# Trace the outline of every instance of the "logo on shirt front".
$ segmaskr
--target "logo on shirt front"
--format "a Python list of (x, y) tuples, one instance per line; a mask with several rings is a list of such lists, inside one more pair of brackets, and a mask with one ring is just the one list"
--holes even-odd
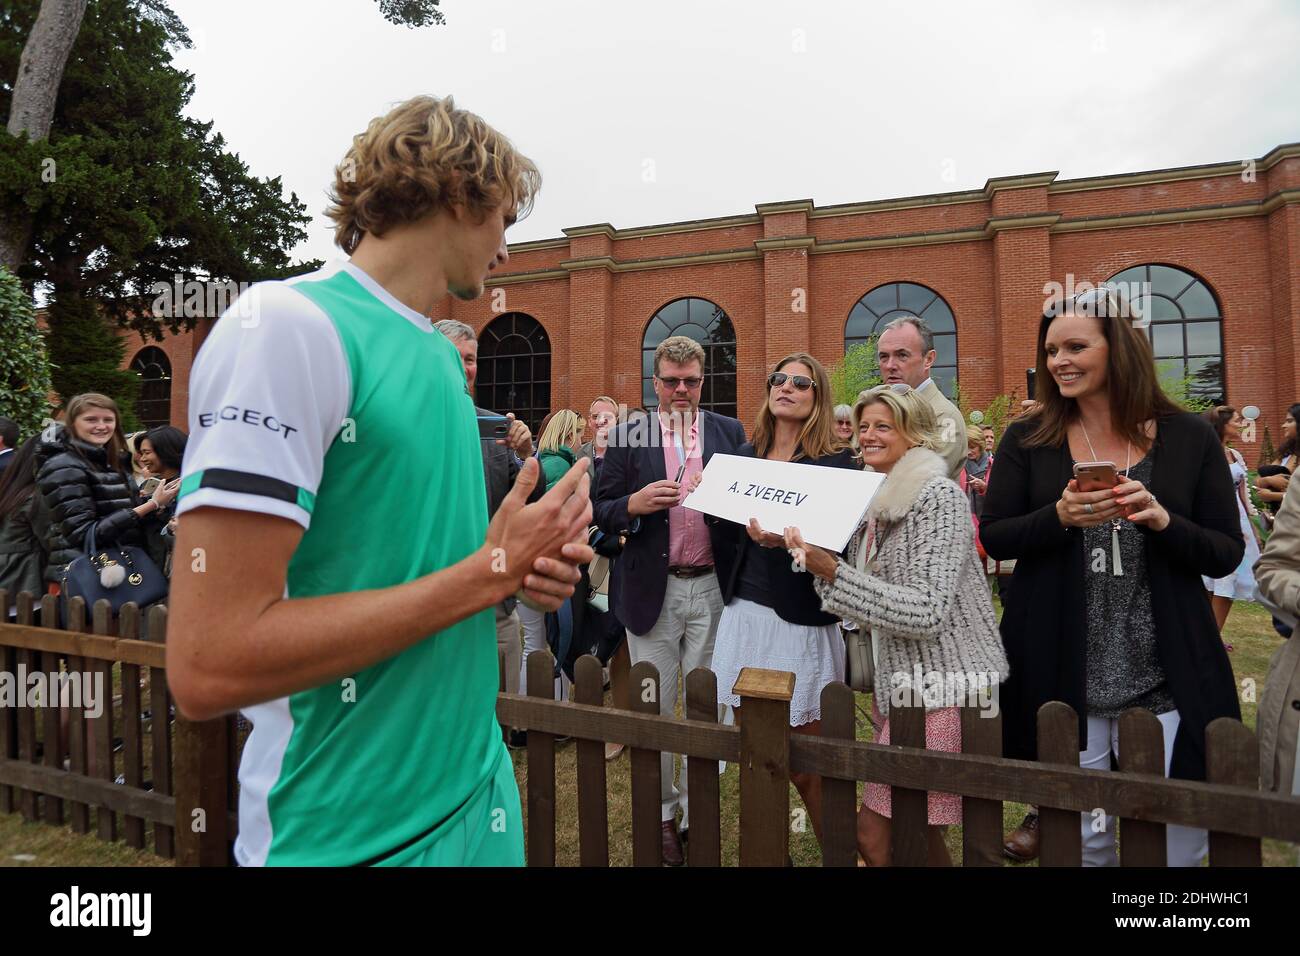
[(197, 420), (200, 427), (206, 428), (211, 427), (222, 421), (232, 421), (263, 428), (283, 435), (286, 441), (292, 433), (298, 432), (298, 428), (282, 422), (272, 415), (249, 408), (242, 409), (233, 405), (226, 405), (216, 411), (200, 413)]

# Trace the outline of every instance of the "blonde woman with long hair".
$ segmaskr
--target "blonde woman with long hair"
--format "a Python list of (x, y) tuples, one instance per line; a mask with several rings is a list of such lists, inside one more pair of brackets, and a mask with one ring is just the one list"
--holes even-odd
[[(960, 705), (986, 703), (1008, 670), (981, 563), (976, 554), (968, 501), (935, 449), (943, 444), (930, 406), (906, 383), (895, 383), (862, 392), (853, 410), (856, 436), (865, 464), (886, 476), (842, 557), (805, 543), (797, 527), (786, 530), (785, 543), (813, 576), (823, 611), (853, 620), (872, 632), (876, 659), (873, 716), (877, 742), (890, 743), (890, 704), (923, 697), (927, 749), (961, 752)], [(891, 863), (891, 788), (868, 782), (858, 820), (858, 850), (870, 866)], [(961, 798), (950, 794), (928, 794), (929, 854), (930, 865), (950, 865), (944, 837), (945, 826), (961, 822)]]
[[(564, 476), (577, 460), (586, 421), (572, 409), (562, 409), (550, 413), (542, 424), (538, 441), (538, 457), (542, 470), (541, 480), (545, 482), (548, 491)], [(531, 652), (547, 648), (545, 614), (522, 600), (517, 606), (517, 612), (523, 628), (524, 646), (520, 677), (520, 693), (527, 694), (527, 659)], [(556, 699), (564, 699), (568, 679), (562, 674), (556, 680)]]

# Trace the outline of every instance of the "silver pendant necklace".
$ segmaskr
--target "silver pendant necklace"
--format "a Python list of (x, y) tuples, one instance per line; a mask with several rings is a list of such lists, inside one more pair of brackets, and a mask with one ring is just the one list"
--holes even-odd
[[(1119, 538), (1119, 531), (1121, 524), (1121, 518), (1114, 518), (1111, 523), (1112, 527), (1112, 563), (1114, 576), (1123, 576)], [(1093, 460), (1099, 460), (1081, 418), (1079, 424)], [(1126, 463), (1123, 476), (1127, 479), (1131, 464), (1131, 457), (1132, 447), (1131, 443), (1126, 442)]]

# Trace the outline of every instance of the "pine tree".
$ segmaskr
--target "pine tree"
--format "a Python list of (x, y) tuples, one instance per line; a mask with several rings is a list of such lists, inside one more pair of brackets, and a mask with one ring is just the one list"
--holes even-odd
[(37, 326), (32, 300), (23, 289), (20, 281), (0, 265), (0, 414), (17, 422), (22, 436), (26, 437), (39, 431), (50, 412), (48, 397), (51, 387), (51, 373), (45, 342)]
[(76, 295), (60, 295), (51, 301), (49, 311), (49, 349), (54, 366), (53, 385), (65, 405), (73, 396), (86, 392), (99, 392), (115, 400), (118, 404), (124, 429), (133, 431), (138, 425), (134, 409), (139, 389), (139, 379), (133, 371), (121, 368), (125, 352), (125, 344), (110, 326), (93, 301)]

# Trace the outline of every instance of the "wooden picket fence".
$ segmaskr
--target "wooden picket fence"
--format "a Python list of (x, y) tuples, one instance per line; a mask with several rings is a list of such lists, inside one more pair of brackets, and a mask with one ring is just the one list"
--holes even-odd
[[(144, 850), (149, 836), (155, 853), (184, 865), (226, 865), (238, 823), (231, 810), (236, 796), (237, 739), (234, 716), (196, 724), (173, 713), (165, 672), (166, 607), (148, 609), (147, 640), (141, 640), (141, 613), (133, 603), (125, 605), (115, 620), (107, 601), (99, 601), (88, 620), (83, 600), (72, 599), (64, 627), (34, 626), (37, 600), (25, 591), (17, 596), (17, 624), (0, 623), (0, 674), (75, 673), (102, 683), (102, 712), (89, 718), (82, 706), (0, 707), (0, 812), (20, 812), (25, 820), (71, 826), (71, 830)], [(41, 596), (38, 610), (43, 624), (58, 620), (57, 597)], [(0, 589), (0, 607), (8, 607), (8, 595)]]
[(821, 737), (789, 733), (789, 706), (794, 676), (785, 672), (744, 669), (733, 691), (742, 701), (740, 727), (719, 725), (715, 674), (695, 669), (685, 680), (685, 720), (658, 716), (659, 674), (646, 661), (631, 667), (632, 711), (605, 709), (600, 661), (588, 656), (577, 662), (572, 703), (555, 701), (551, 654), (539, 650), (528, 657), (528, 696), (500, 694), (497, 711), (501, 724), (527, 729), (527, 858), (530, 866), (554, 866), (556, 846), (555, 736), (577, 737), (577, 823), (581, 866), (608, 866), (608, 811), (603, 740), (630, 746), (633, 866), (661, 866), (660, 751), (686, 755), (690, 785), (689, 865), (720, 866), (721, 855), (718, 761), (739, 763), (739, 865), (783, 866), (787, 859), (790, 829), (790, 771), (822, 775), (823, 865), (856, 866), (857, 780), (892, 784), (892, 853), (894, 865), (924, 866), (927, 860), (927, 790), (962, 796), (964, 866), (1002, 866), (1003, 800), (1039, 806), (1041, 866), (1081, 865), (1080, 814), (1100, 808), (1117, 817), (1123, 866), (1166, 866), (1165, 825), (1180, 824), (1209, 830), (1209, 862), (1215, 866), (1260, 866), (1262, 837), (1300, 843), (1300, 798), (1258, 791), (1258, 745), (1254, 734), (1238, 721), (1218, 719), (1207, 727), (1208, 782), (1165, 779), (1162, 729), (1155, 715), (1135, 708), (1120, 717), (1120, 771), (1082, 770), (1078, 765), (1078, 723), (1074, 710), (1056, 701), (1040, 708), (1037, 728), (1040, 763), (1001, 758), (1001, 717), (962, 707), (963, 753), (926, 751), (923, 706), (892, 707), (890, 745), (856, 741), (854, 692), (840, 682), (823, 690)]
[[(609, 832), (604, 741), (630, 746), (633, 865), (660, 866), (660, 751), (686, 755), (691, 782), (691, 837), (687, 849), (691, 865), (719, 866), (722, 843), (718, 761), (740, 765), (739, 864), (784, 866), (790, 833), (790, 770), (823, 776), (823, 860), (828, 867), (856, 865), (856, 781), (873, 780), (893, 785), (893, 860), (898, 865), (925, 865), (927, 789), (959, 794), (964, 802), (964, 865), (1000, 865), (1003, 800), (1039, 805), (1042, 865), (1080, 865), (1080, 814), (1100, 807), (1119, 817), (1123, 865), (1165, 865), (1164, 825), (1181, 824), (1209, 829), (1212, 865), (1260, 865), (1262, 837), (1300, 843), (1300, 799), (1258, 792), (1258, 750), (1254, 734), (1238, 722), (1220, 719), (1208, 727), (1209, 782), (1174, 781), (1163, 778), (1163, 735), (1155, 716), (1135, 709), (1120, 719), (1121, 768), (1113, 774), (1079, 769), (1076, 716), (1065, 704), (1049, 703), (1039, 712), (1039, 763), (1001, 758), (1001, 723), (973, 709), (962, 710), (963, 754), (925, 751), (923, 708), (892, 708), (893, 745), (856, 742), (854, 694), (843, 684), (831, 684), (823, 692), (821, 737), (791, 734), (788, 723), (793, 674), (745, 670), (735, 689), (743, 701), (740, 727), (718, 724), (716, 677), (702, 668), (686, 677), (684, 720), (658, 715), (659, 674), (648, 662), (631, 668), (632, 709), (605, 707), (600, 663), (590, 656), (578, 661), (572, 701), (553, 701), (553, 658), (544, 650), (528, 658), (529, 696), (499, 694), (497, 714), (502, 726), (528, 729), (526, 806), (528, 863), (554, 866), (556, 846), (555, 736), (577, 737), (577, 832), (582, 866), (608, 866)], [(234, 716), (196, 723), (171, 712), (165, 669), (166, 608), (150, 608), (146, 640), (142, 640), (140, 611), (128, 604), (115, 621), (102, 601), (88, 618), (83, 603), (75, 599), (62, 629), (36, 625), (36, 600), (19, 594), (17, 624), (0, 624), (0, 672), (15, 676), (19, 670), (100, 675), (104, 688), (102, 713), (90, 718), (73, 706), (0, 707), (0, 811), (116, 841), (189, 865), (227, 866), (236, 829), (237, 769), (241, 739)], [(56, 598), (44, 595), (38, 604), (43, 625), (56, 619)]]

